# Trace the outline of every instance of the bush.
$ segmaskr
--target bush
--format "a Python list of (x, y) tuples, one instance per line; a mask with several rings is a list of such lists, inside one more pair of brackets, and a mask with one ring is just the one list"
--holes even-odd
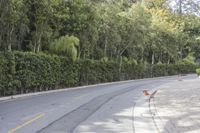
[(190, 53), (187, 57), (182, 60), (182, 63), (187, 64), (191, 64), (195, 65), (195, 56), (194, 58), (193, 53)]
[[(153, 76), (154, 77), (165, 76), (169, 75), (167, 71), (168, 67), (168, 65), (164, 64), (159, 64), (161, 63), (154, 65), (153, 68), (152, 72)], [(176, 73), (171, 73), (172, 75)], [(173, 70), (173, 68), (169, 69), (172, 70)]]
[(75, 86), (77, 83), (77, 76), (78, 72), (77, 65), (71, 61), (66, 58), (62, 57), (46, 55), (44, 54), (24, 53), (20, 52), (16, 52), (15, 55), (16, 63), (16, 78), (21, 81), (21, 86), (25, 92), (29, 92), (45, 90), (54, 89), (60, 87), (64, 87)]
[(196, 72), (199, 77), (200, 75), (200, 68), (196, 69)]
[(53, 42), (50, 46), (50, 50), (53, 52), (58, 54), (58, 55), (62, 54), (60, 55), (65, 55), (69, 57), (73, 60), (75, 61), (77, 57), (77, 48), (76, 48), (79, 44), (79, 39), (77, 37), (73, 36), (63, 36)]
[[(41, 91), (60, 88), (84, 85), (123, 80), (136, 79), (141, 78), (162, 76), (179, 74), (182, 73), (191, 73), (196, 71), (197, 66), (193, 64), (168, 64), (170, 65), (160, 63), (155, 65), (150, 65), (146, 63), (137, 63), (134, 61), (124, 61), (119, 69), (119, 65), (116, 61), (103, 60), (99, 61), (86, 59), (86, 60), (73, 61), (65, 57), (44, 54), (40, 53), (20, 52), (12, 52), (14, 53), (6, 52), (0, 52), (0, 96), (26, 93), (31, 92)], [(197, 69), (199, 74), (200, 69)]]
[(119, 80), (118, 71), (117, 63), (113, 62), (106, 62), (90, 60), (83, 60), (79, 61), (79, 66), (80, 68), (79, 73), (80, 77), (79, 79), (80, 85), (96, 84), (97, 83), (108, 82), (115, 81)]

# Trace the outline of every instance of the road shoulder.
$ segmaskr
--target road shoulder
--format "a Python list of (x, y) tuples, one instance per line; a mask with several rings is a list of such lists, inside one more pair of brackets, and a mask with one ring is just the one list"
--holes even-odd
[(166, 132), (180, 133), (184, 132), (191, 133), (199, 133), (200, 131), (200, 111), (199, 113), (200, 107), (200, 79), (195, 79), (193, 80), (184, 80), (180, 82), (172, 83), (168, 84), (168, 86), (163, 86), (159, 88), (159, 91), (156, 98), (155, 99), (155, 103), (157, 114), (161, 119), (162, 117), (162, 122), (164, 133)]

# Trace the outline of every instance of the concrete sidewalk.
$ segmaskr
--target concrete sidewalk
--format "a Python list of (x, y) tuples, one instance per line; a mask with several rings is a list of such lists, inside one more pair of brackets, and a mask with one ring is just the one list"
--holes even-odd
[(135, 132), (138, 133), (200, 133), (200, 79), (194, 79), (192, 80), (186, 80), (174, 82), (161, 86), (159, 88), (155, 88), (159, 91), (156, 95), (156, 97), (149, 102), (149, 100), (144, 98), (139, 99), (135, 106), (134, 117)]

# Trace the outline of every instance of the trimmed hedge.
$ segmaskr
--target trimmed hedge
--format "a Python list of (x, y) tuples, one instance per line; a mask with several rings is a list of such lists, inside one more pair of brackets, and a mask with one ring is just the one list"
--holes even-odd
[(74, 63), (66, 58), (63, 57), (53, 56), (42, 54), (38, 54), (23, 52), (17, 52), (9, 53), (5, 52), (7, 53), (0, 53), (0, 73), (1, 71), (0, 80), (0, 94), (4, 96), (6, 95), (19, 94), (31, 92), (41, 91), (66, 87), (74, 86), (78, 84), (78, 72), (79, 68), (77, 63)]
[(90, 60), (81, 60), (83, 61), (79, 61), (79, 77), (80, 75), (79, 82), (80, 84), (78, 85), (84, 85), (100, 83), (105, 82), (117, 81), (119, 80), (118, 67), (117, 63), (111, 62), (105, 62)]
[(78, 84), (78, 64), (71, 61), (66, 58), (62, 57), (46, 55), (47, 54), (39, 54), (29, 53), (15, 52), (14, 55), (15, 55), (16, 67), (15, 66), (16, 71), (15, 78), (22, 83), (20, 88), (22, 89), (20, 93), (36, 91), (40, 91), (54, 89), (61, 87), (67, 87), (74, 86)]
[(0, 52), (0, 96), (28, 93), (29, 92), (33, 92), (42, 91), (75, 86), (93, 84), (107, 82), (132, 79), (172, 75), (183, 73), (191, 73), (196, 71), (197, 66), (190, 64), (169, 64), (171, 65), (159, 64), (155, 65), (143, 64), (127, 63), (123, 62), (120, 70), (118, 63), (111, 61), (106, 62), (104, 61), (86, 60), (82, 60), (75, 62), (66, 58), (67, 57), (54, 56), (41, 53), (38, 54), (26, 52), (11, 52), (13, 53), (5, 52)]

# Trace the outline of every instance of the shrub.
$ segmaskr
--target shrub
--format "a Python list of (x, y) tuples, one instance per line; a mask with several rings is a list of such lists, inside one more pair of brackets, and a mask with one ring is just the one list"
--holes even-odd
[(119, 80), (118, 71), (117, 63), (113, 62), (108, 62), (100, 61), (90, 60), (86, 59), (88, 60), (83, 60), (79, 61), (79, 68), (80, 66), (79, 74), (80, 78), (79, 79), (80, 85), (91, 84), (106, 82), (116, 81)]
[[(67, 87), (83, 85), (93, 84), (105, 82), (109, 82), (123, 80), (135, 79), (149, 77), (153, 77), (169, 75), (173, 75), (183, 73), (190, 73), (194, 72), (197, 66), (193, 64), (160, 64), (150, 65), (147, 63), (137, 63), (133, 61), (128, 60), (123, 62), (120, 69), (119, 65), (116, 61), (103, 60), (99, 61), (86, 59), (85, 60), (73, 61), (65, 57), (59, 56), (49, 55), (41, 53), (21, 52), (16, 52), (16, 51), (12, 53), (8, 52), (0, 52), (0, 96), (26, 93)], [(197, 69), (197, 73), (199, 74), (200, 69)]]
[(196, 72), (199, 77), (200, 75), (200, 68), (196, 69)]
[(194, 58), (193, 53), (190, 53), (187, 57), (182, 60), (182, 63), (185, 64), (191, 64), (195, 65), (195, 56)]
[(50, 49), (51, 51), (60, 55), (64, 55), (68, 57), (69, 58), (70, 58), (74, 61), (76, 60), (77, 56), (77, 48), (76, 48), (79, 44), (79, 39), (77, 37), (73, 36), (65, 36), (61, 37), (53, 42), (50, 46)]
[(44, 54), (24, 53), (20, 52), (16, 52), (15, 54), (16, 66), (16, 78), (21, 81), (21, 86), (25, 92), (30, 92), (44, 90), (53, 89), (66, 86), (67, 87), (76, 85), (77, 83), (76, 79), (78, 71), (76, 64), (64, 57), (52, 56)]

